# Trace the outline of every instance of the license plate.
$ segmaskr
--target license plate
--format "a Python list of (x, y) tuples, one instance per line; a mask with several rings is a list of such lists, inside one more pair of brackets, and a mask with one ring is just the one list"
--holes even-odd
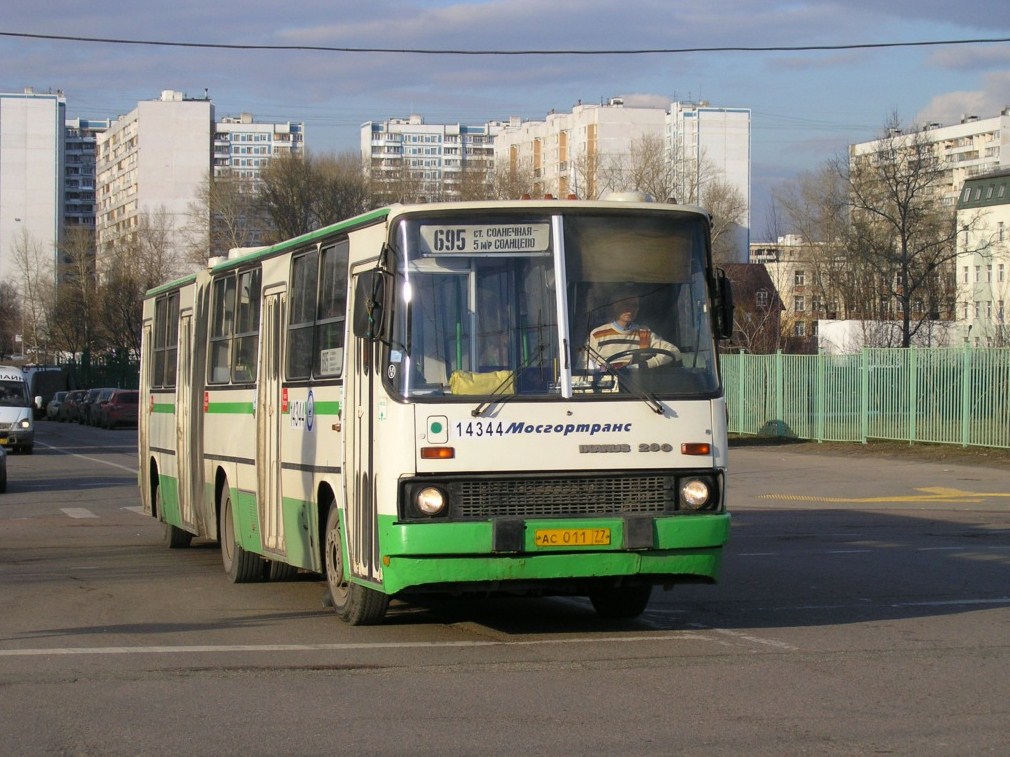
[(6, 438), (0, 438), (0, 446), (4, 446), (8, 444), (8, 439)]
[(590, 546), (605, 546), (611, 544), (611, 530), (607, 528), (577, 528), (573, 529), (536, 529), (534, 535), (536, 547), (553, 548), (560, 548)]

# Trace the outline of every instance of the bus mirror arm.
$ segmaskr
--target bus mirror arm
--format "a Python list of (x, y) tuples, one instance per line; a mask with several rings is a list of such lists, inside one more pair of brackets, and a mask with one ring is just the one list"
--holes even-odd
[(731, 338), (733, 333), (733, 315), (734, 307), (731, 283), (723, 270), (719, 268), (716, 279), (718, 303), (719, 337), (725, 339)]

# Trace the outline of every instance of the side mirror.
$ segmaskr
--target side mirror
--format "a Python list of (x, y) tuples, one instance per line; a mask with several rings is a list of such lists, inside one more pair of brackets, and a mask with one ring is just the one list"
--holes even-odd
[(34, 396), (34, 405), (37, 410), (44, 410), (43, 401), (43, 396)]
[(731, 283), (723, 270), (718, 270), (716, 280), (718, 305), (719, 337), (725, 339), (731, 338), (733, 333), (733, 315), (734, 307)]
[(375, 340), (381, 335), (383, 323), (383, 305), (385, 297), (384, 277), (380, 272), (374, 270), (357, 275), (354, 296), (354, 306), (352, 320), (352, 331), (355, 337)]

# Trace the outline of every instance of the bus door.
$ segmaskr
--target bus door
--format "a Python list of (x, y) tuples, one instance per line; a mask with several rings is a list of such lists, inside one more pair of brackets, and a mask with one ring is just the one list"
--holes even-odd
[(178, 352), (177, 387), (176, 385), (175, 442), (177, 471), (178, 501), (181, 520), (184, 525), (191, 528), (195, 528), (195, 499), (193, 482), (194, 471), (200, 460), (194, 457), (202, 447), (197, 442), (191, 429), (194, 399), (193, 392), (193, 325), (191, 312), (181, 313), (179, 328), (179, 344), (183, 346)]
[[(343, 466), (345, 491), (344, 538), (347, 547), (349, 571), (353, 575), (375, 581), (382, 580), (378, 552), (375, 488), (374, 483), (375, 451), (372, 444), (373, 430), (372, 426), (377, 392), (381, 391), (373, 364), (377, 344), (367, 339), (351, 337), (353, 343), (347, 353), (347, 367), (345, 377), (344, 407), (342, 411), (345, 451)], [(349, 289), (353, 299), (362, 270), (358, 273), (353, 272)], [(354, 299), (349, 304), (348, 312), (354, 313)]]
[(264, 296), (260, 335), (261, 339), (256, 401), (258, 501), (262, 543), (266, 551), (283, 555), (286, 551), (280, 484), (281, 460), (280, 454), (281, 392), (281, 354), (284, 294), (276, 293)]

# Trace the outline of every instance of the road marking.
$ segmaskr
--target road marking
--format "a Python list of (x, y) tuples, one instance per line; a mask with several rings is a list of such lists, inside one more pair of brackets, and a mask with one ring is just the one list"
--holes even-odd
[(851, 497), (834, 497), (776, 494), (759, 495), (757, 499), (770, 499), (784, 501), (796, 501), (822, 503), (859, 504), (902, 503), (922, 503), (979, 504), (990, 498), (1010, 498), (1010, 492), (973, 492), (943, 487), (926, 487), (914, 489), (921, 494), (857, 498)]
[(96, 518), (100, 517), (91, 511), (85, 508), (61, 508), (62, 512), (71, 518), (77, 519)]
[(128, 506), (121, 508), (121, 509), (136, 513), (142, 515), (147, 515), (142, 505), (137, 506)]
[(68, 656), (101, 655), (164, 654), (258, 652), (308, 652), (386, 649), (439, 649), (488, 647), (631, 643), (693, 640), (712, 641), (706, 635), (686, 632), (651, 636), (610, 637), (579, 639), (546, 639), (514, 641), (402, 642), (378, 643), (254, 645), (218, 645), (148, 646), (133, 647), (121, 646), (105, 647), (0, 649), (0, 657), (24, 657), (53, 655)]
[(36, 441), (39, 446), (58, 451), (85, 461), (95, 462), (122, 470), (135, 475), (138, 471), (136, 466), (131, 467), (105, 460), (75, 453), (69, 452), (60, 447)]

